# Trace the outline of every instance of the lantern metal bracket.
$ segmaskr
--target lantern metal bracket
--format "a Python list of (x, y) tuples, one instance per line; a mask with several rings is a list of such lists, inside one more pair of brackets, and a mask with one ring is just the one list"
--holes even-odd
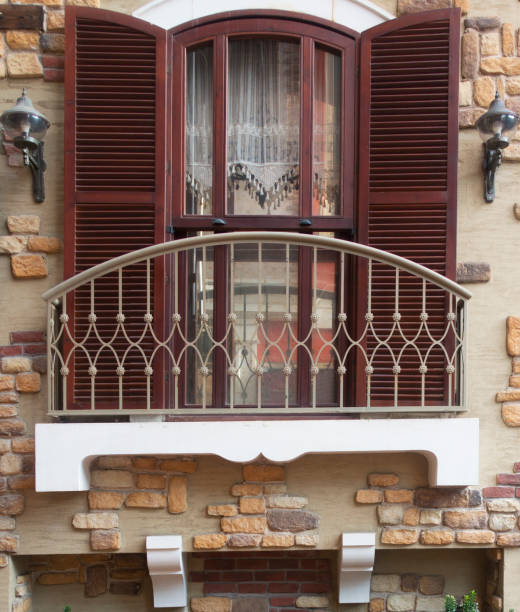
[(13, 144), (22, 151), (24, 166), (29, 167), (33, 178), (33, 195), (35, 202), (40, 203), (44, 202), (45, 196), (44, 179), (43, 174), (47, 166), (43, 156), (43, 143), (31, 137), (24, 136), (15, 138)]
[(486, 202), (490, 203), (494, 201), (495, 197), (495, 176), (497, 168), (502, 164), (502, 151), (500, 148), (496, 149), (490, 148), (487, 142), (483, 143), (484, 151), (483, 168), (485, 176), (484, 189), (484, 197)]

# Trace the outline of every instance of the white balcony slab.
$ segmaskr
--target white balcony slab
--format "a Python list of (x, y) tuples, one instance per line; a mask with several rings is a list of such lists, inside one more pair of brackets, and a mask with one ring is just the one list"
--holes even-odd
[(36, 443), (36, 492), (89, 490), (89, 466), (95, 457), (109, 455), (216, 455), (233, 462), (247, 463), (261, 456), (271, 461), (285, 464), (305, 454), (371, 453), (418, 453), (425, 456), (429, 465), (430, 486), (464, 486), (478, 483), (479, 430), (478, 419), (454, 418), (440, 419), (318, 420), (197, 422), (99, 423), (37, 424), (35, 433)]

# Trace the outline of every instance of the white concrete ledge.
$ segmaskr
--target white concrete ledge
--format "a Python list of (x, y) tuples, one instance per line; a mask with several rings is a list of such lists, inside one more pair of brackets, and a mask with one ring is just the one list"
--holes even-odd
[(464, 486), (478, 483), (479, 431), (477, 419), (454, 418), (438, 419), (317, 420), (180, 422), (36, 424), (36, 492), (89, 490), (89, 465), (94, 458), (104, 455), (216, 455), (230, 461), (243, 463), (252, 461), (261, 455), (272, 462), (286, 463), (306, 454), (417, 452), (425, 456), (429, 465), (430, 486)]

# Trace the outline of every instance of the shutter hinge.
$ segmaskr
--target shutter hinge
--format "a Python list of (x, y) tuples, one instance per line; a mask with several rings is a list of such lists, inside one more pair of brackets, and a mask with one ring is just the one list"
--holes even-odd
[(175, 230), (173, 226), (171, 225), (167, 225), (166, 228), (166, 233), (167, 233), (173, 236), (175, 234)]

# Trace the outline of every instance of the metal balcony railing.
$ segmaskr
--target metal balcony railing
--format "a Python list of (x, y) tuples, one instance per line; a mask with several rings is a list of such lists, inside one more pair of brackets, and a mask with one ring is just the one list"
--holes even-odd
[(277, 232), (242, 232), (194, 237), (151, 246), (105, 262), (84, 271), (42, 294), (48, 305), (47, 351), (49, 368), (49, 411), (50, 415), (157, 414), (192, 415), (434, 411), (464, 411), (468, 291), (452, 281), (409, 260), (365, 246), (328, 237)]

